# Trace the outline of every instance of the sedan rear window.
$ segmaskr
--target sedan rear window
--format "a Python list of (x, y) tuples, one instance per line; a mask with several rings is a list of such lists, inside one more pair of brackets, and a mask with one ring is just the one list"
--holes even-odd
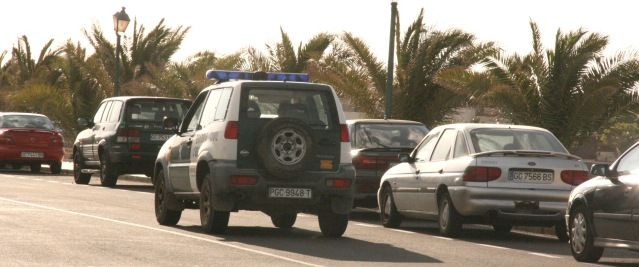
[(0, 118), (0, 128), (23, 128), (38, 129), (53, 130), (54, 128), (53, 124), (48, 118), (43, 116), (23, 115), (6, 115), (1, 117)]
[(415, 147), (428, 131), (424, 125), (391, 123), (357, 123), (354, 129), (354, 136), (352, 144), (352, 148), (369, 148), (392, 147)]
[(543, 131), (532, 130), (528, 129), (497, 128), (493, 129), (474, 129), (470, 134), (473, 146), (476, 153), (500, 150), (521, 150), (542, 151), (546, 151), (562, 153), (568, 153), (560, 142), (553, 135)]

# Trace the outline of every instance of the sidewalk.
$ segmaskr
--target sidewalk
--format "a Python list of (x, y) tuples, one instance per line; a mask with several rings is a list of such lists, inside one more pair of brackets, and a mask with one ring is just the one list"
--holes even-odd
[[(144, 175), (140, 174), (130, 174), (132, 175), (126, 174), (128, 175), (123, 175), (119, 176), (118, 180), (132, 181), (146, 183), (151, 184), (151, 182), (150, 178)], [(73, 175), (73, 162), (69, 161), (64, 161), (63, 160), (62, 165), (61, 175)], [(43, 172), (49, 172), (49, 165), (42, 165), (42, 168)], [(97, 176), (100, 174), (93, 174), (93, 178), (94, 177), (100, 178)]]

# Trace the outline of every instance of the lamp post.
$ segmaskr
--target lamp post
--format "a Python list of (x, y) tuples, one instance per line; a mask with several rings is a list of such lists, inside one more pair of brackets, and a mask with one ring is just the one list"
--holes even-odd
[(117, 37), (116, 42), (116, 58), (115, 71), (114, 92), (114, 96), (118, 96), (120, 89), (120, 56), (121, 52), (120, 39), (120, 34), (124, 33), (130, 21), (129, 17), (125, 11), (125, 7), (122, 7), (121, 11), (115, 13), (113, 16), (114, 29)]
[(387, 69), (386, 91), (385, 98), (385, 108), (384, 119), (391, 119), (392, 113), (392, 100), (393, 78), (394, 59), (395, 33), (395, 28), (397, 13), (397, 0), (391, 0), (391, 17), (390, 30), (389, 47), (389, 51)]

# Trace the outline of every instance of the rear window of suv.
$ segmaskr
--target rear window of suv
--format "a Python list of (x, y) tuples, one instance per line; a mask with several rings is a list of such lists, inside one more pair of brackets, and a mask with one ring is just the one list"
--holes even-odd
[(126, 106), (126, 112), (125, 117), (128, 122), (149, 122), (151, 121), (161, 123), (165, 117), (175, 118), (181, 120), (191, 104), (187, 101), (175, 100), (160, 100), (142, 99), (140, 100), (133, 100), (128, 102)]
[(253, 88), (248, 91), (245, 114), (246, 118), (263, 119), (272, 119), (280, 117), (296, 118), (306, 122), (311, 128), (318, 129), (334, 129), (338, 123), (338, 119), (332, 94), (329, 90), (289, 89), (275, 89)]

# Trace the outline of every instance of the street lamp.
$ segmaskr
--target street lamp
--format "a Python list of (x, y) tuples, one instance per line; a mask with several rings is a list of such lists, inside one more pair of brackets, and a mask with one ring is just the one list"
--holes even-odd
[(384, 119), (391, 119), (392, 111), (392, 98), (393, 78), (394, 56), (394, 50), (395, 42), (394, 44), (395, 36), (395, 29), (397, 14), (397, 0), (391, 0), (391, 16), (389, 46), (389, 50), (387, 70), (386, 92), (385, 99), (385, 110)]
[(113, 16), (114, 29), (116, 33), (117, 38), (116, 43), (116, 56), (115, 73), (114, 92), (114, 96), (118, 96), (120, 88), (120, 57), (121, 52), (120, 39), (120, 34), (124, 33), (130, 21), (129, 17), (125, 11), (125, 7), (122, 7), (121, 11), (115, 13)]

